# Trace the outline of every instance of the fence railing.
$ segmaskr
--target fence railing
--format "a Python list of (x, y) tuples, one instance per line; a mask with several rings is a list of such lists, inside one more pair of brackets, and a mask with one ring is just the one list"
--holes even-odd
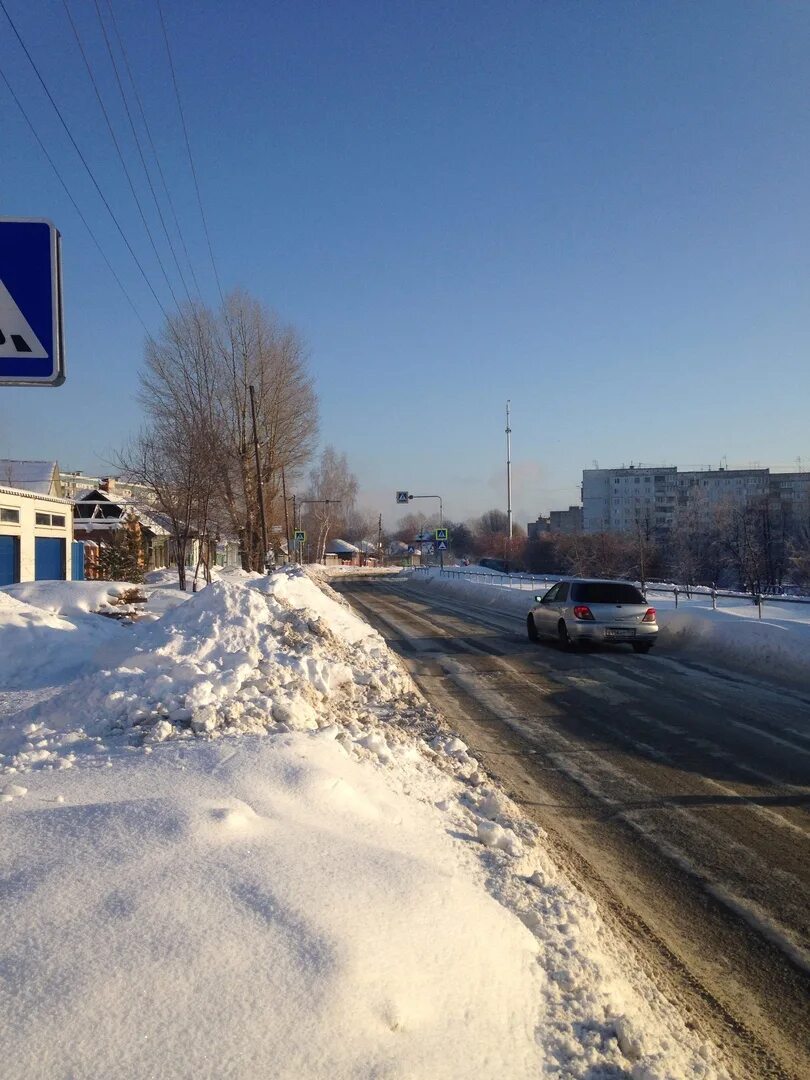
[[(762, 618), (763, 605), (772, 603), (806, 605), (810, 614), (810, 597), (794, 597), (765, 593), (753, 593), (715, 589), (707, 586), (692, 586), (688, 588), (675, 585), (648, 581), (644, 585), (644, 592), (668, 593), (673, 594), (676, 608), (682, 603), (701, 597), (709, 597), (714, 611), (718, 606), (717, 599), (730, 599), (748, 601), (758, 606), (758, 617)], [(503, 588), (525, 590), (528, 585), (548, 587), (566, 578), (566, 575), (540, 575), (510, 574), (487, 571), (442, 569), (438, 570), (434, 567), (415, 567), (414, 572), (425, 575), (438, 573), (441, 578), (463, 580), (492, 585)], [(640, 588), (642, 583), (636, 583)]]

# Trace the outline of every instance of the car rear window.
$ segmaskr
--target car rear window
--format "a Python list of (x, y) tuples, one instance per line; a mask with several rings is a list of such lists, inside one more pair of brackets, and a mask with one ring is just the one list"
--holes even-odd
[(572, 590), (572, 600), (583, 604), (644, 604), (645, 600), (641, 592), (634, 586), (628, 584), (592, 582), (574, 584)]

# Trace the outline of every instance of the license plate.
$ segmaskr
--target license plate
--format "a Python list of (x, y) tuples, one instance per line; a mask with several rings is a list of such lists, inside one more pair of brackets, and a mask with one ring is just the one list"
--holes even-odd
[(605, 635), (606, 639), (615, 640), (629, 640), (635, 638), (636, 634), (635, 629), (615, 628), (607, 628), (605, 631)]

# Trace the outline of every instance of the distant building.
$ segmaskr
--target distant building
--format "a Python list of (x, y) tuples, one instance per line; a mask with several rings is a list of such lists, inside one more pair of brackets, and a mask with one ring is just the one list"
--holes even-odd
[(130, 499), (144, 505), (153, 505), (155, 500), (153, 491), (145, 485), (130, 481), (123, 477), (86, 475), (79, 470), (73, 471), (60, 471), (59, 476), (63, 495), (74, 500), (83, 493), (92, 490), (100, 490), (114, 496)]
[(542, 535), (550, 532), (550, 518), (539, 515), (536, 521), (527, 523), (527, 537), (530, 542), (538, 540)]
[(549, 517), (549, 528), (551, 533), (571, 535), (582, 533), (583, 528), (583, 510), (581, 506), (569, 506), (568, 510), (551, 511)]
[(742, 507), (762, 499), (772, 499), (774, 507), (781, 508), (787, 525), (788, 518), (795, 519), (810, 506), (810, 473), (771, 473), (768, 468), (687, 470), (679, 471), (677, 467), (631, 466), (613, 469), (583, 469), (582, 494), (583, 498), (582, 529), (587, 533), (630, 531), (642, 526), (650, 532), (662, 536), (670, 530), (680, 514), (688, 508), (701, 519), (712, 520), (723, 506)]

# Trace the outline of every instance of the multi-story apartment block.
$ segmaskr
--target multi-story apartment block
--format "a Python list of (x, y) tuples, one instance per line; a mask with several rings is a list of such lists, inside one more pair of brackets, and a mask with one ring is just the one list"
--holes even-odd
[(568, 510), (551, 510), (549, 516), (549, 526), (550, 532), (571, 535), (582, 532), (583, 511), (581, 506), (569, 506)]
[(688, 508), (701, 518), (712, 519), (722, 506), (746, 506), (764, 498), (771, 498), (774, 508), (781, 508), (786, 525), (799, 521), (802, 514), (807, 518), (810, 507), (810, 473), (771, 473), (768, 468), (690, 470), (679, 472), (677, 467), (630, 466), (614, 469), (583, 469), (583, 531), (587, 533), (628, 531), (643, 527), (649, 532), (664, 534), (672, 527), (678, 515)]
[(630, 531), (640, 522), (650, 529), (664, 529), (671, 525), (677, 500), (677, 469), (673, 467), (632, 467), (619, 469), (583, 469), (583, 531), (587, 533)]

